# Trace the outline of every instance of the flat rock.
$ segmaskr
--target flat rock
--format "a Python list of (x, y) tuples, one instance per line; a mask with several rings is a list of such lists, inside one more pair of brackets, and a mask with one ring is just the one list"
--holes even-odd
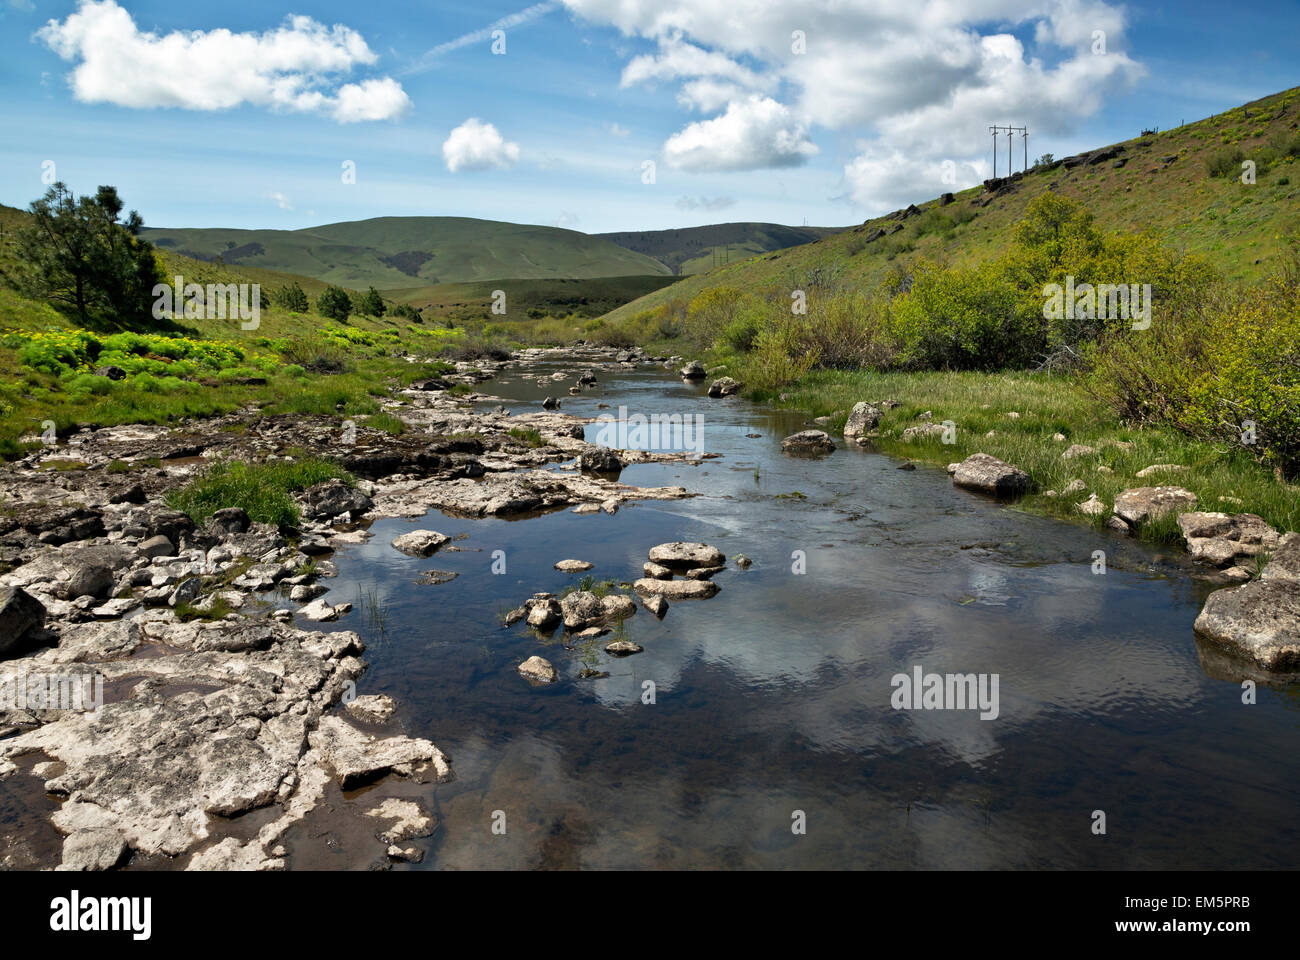
[(1197, 504), (1196, 494), (1182, 488), (1173, 486), (1136, 487), (1125, 491), (1115, 497), (1114, 512), (1128, 523), (1135, 525), (1170, 514), (1194, 510)]
[(952, 476), (954, 484), (961, 487), (980, 491), (1002, 497), (1017, 496), (1026, 492), (1031, 482), (1028, 473), (987, 454), (977, 452), (959, 463)]
[(590, 562), (573, 559), (565, 559), (554, 564), (554, 569), (565, 573), (582, 572), (593, 569), (594, 565)]
[(726, 556), (715, 547), (699, 542), (671, 542), (654, 546), (649, 552), (649, 562), (671, 570), (685, 570), (695, 568), (720, 566), (725, 564)]
[(644, 598), (656, 595), (672, 600), (697, 599), (709, 598), (717, 594), (720, 589), (716, 583), (708, 580), (676, 580), (668, 581), (649, 578), (635, 580), (634, 589), (636, 593)]
[(441, 782), (451, 779), (450, 765), (443, 754), (428, 740), (403, 736), (397, 736), (381, 739), (368, 735), (335, 716), (324, 716), (308, 737), (312, 747), (320, 751), (325, 763), (331, 768), (340, 787), (350, 789), (372, 781), (391, 772), (407, 776), (418, 776), (428, 770)]
[(385, 694), (358, 696), (345, 702), (345, 709), (352, 717), (371, 723), (383, 723), (388, 721), (392, 716), (396, 708), (396, 703), (391, 697)]

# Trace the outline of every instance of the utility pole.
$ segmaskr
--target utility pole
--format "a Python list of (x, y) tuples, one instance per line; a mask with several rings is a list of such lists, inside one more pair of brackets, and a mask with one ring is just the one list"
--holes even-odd
[(991, 125), (990, 131), (993, 137), (993, 156), (994, 162), (993, 177), (997, 177), (997, 138), (999, 134), (1005, 132), (1008, 139), (1008, 152), (1007, 175), (1011, 175), (1013, 171), (1012, 148), (1012, 139), (1013, 133), (1020, 133), (1024, 139), (1024, 171), (1028, 170), (1027, 127)]

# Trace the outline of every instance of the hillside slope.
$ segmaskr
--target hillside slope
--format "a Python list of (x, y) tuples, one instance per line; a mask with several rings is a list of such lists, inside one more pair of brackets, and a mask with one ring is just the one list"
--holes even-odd
[(660, 261), (597, 237), (560, 228), (453, 217), (382, 217), (361, 221), (336, 223), (295, 231), (265, 230), (145, 228), (144, 237), (159, 247), (202, 260), (295, 273), (347, 287), (388, 289), (509, 277), (521, 279), (574, 278), (670, 274), (670, 270)]
[[(1300, 219), (1300, 163), (1285, 151), (1300, 147), (1300, 88), (1293, 88), (1203, 120), (1098, 149), (1016, 179), (983, 185), (882, 217), (811, 243), (750, 257), (683, 280), (611, 311), (607, 318), (613, 322), (672, 302), (686, 302), (709, 287), (724, 285), (750, 290), (780, 286), (790, 290), (829, 282), (873, 288), (895, 267), (905, 270), (920, 257), (956, 264), (971, 264), (991, 258), (1008, 248), (1012, 229), (1031, 200), (1047, 191), (1083, 202), (1101, 227), (1111, 230), (1154, 230), (1172, 248), (1206, 256), (1231, 279), (1252, 280), (1269, 273), (1286, 247), (1296, 244)], [(1241, 182), (1241, 163), (1271, 145), (1284, 155), (1270, 166), (1260, 164), (1254, 185)]]
[(808, 243), (848, 228), (806, 227), (754, 222), (735, 222), (680, 229), (652, 231), (631, 231), (595, 234), (626, 248), (657, 259), (682, 275), (706, 272), (718, 263)]

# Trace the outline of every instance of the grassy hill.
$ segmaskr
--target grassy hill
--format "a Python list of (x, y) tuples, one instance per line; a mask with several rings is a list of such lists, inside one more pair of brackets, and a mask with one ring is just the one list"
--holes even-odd
[(738, 222), (669, 230), (620, 232), (596, 234), (630, 250), (655, 258), (670, 267), (675, 274), (684, 275), (706, 272), (725, 260), (744, 259), (751, 255), (806, 244), (847, 228), (795, 227), (768, 223)]
[(491, 307), (495, 290), (503, 290), (510, 315), (536, 317), (542, 314), (587, 318), (599, 316), (622, 304), (673, 283), (675, 278), (667, 275), (577, 278), (512, 279), (450, 283), (383, 291), (396, 302), (416, 306), (430, 316), (449, 317), (457, 320), (492, 319)]
[(612, 311), (607, 319), (617, 321), (674, 301), (688, 301), (710, 287), (723, 285), (749, 290), (781, 286), (788, 290), (827, 282), (873, 289), (896, 267), (905, 270), (920, 257), (958, 265), (975, 264), (1000, 254), (1010, 245), (1012, 229), (1032, 199), (1047, 191), (1083, 202), (1101, 227), (1111, 230), (1154, 230), (1173, 249), (1205, 255), (1231, 279), (1255, 280), (1272, 270), (1300, 224), (1300, 165), (1293, 156), (1257, 170), (1256, 184), (1241, 183), (1241, 162), (1272, 144), (1295, 144), (1300, 128), (1300, 88), (1293, 88), (1200, 121), (1088, 152), (1089, 161), (1037, 170), (990, 190), (980, 186), (957, 193), (949, 203), (940, 198), (919, 205), (911, 216), (903, 210), (804, 245), (748, 257), (688, 278)]
[(145, 228), (144, 237), (160, 248), (205, 261), (221, 260), (228, 265), (291, 272), (341, 286), (364, 289), (372, 285), (382, 290), (501, 278), (584, 278), (639, 275), (666, 275), (672, 272), (661, 261), (597, 237), (559, 228), (454, 217), (387, 217), (331, 224), (300, 230), (265, 230)]

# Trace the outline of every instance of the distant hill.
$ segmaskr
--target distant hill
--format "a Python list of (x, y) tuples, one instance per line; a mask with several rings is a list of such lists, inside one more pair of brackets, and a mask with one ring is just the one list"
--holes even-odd
[(144, 237), (161, 248), (199, 260), (294, 273), (357, 290), (372, 286), (384, 290), (510, 277), (518, 279), (621, 277), (633, 275), (669, 275), (672, 271), (659, 260), (598, 237), (559, 228), (454, 217), (384, 217), (361, 221), (336, 223), (299, 230), (244, 230), (217, 228), (145, 228)]
[(722, 263), (758, 254), (808, 243), (848, 228), (796, 227), (769, 223), (737, 222), (688, 228), (653, 231), (631, 231), (595, 234), (618, 245), (658, 260), (680, 275), (705, 272)]
[[(1153, 230), (1173, 249), (1204, 255), (1231, 280), (1253, 281), (1277, 269), (1300, 245), (1300, 88), (1292, 88), (1199, 121), (1139, 136), (1030, 170), (1027, 174), (979, 186), (877, 218), (810, 243), (737, 259), (650, 293), (611, 312), (611, 322), (674, 302), (687, 302), (709, 287), (726, 286), (750, 291), (794, 288), (829, 283), (872, 290), (893, 272), (905, 276), (920, 257), (966, 266), (995, 257), (1010, 246), (1013, 228), (1032, 199), (1048, 191), (1083, 203), (1103, 229), (1123, 231)], [(1255, 183), (1242, 183), (1243, 161), (1259, 162)]]

